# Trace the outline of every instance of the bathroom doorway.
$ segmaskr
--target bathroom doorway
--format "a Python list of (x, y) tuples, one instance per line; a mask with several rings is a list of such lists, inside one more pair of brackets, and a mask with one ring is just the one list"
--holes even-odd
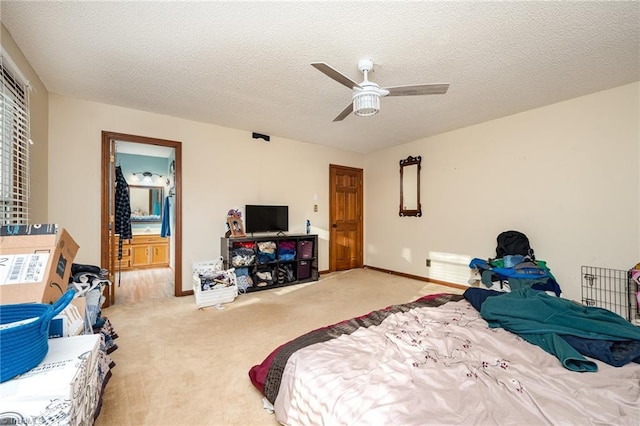
[[(148, 284), (160, 279), (173, 283), (173, 289), (158, 288), (148, 293), (148, 297), (166, 297), (169, 291), (175, 296), (185, 296), (182, 287), (181, 142), (103, 131), (102, 136), (102, 183), (101, 234), (101, 266), (108, 270), (113, 284), (107, 291), (105, 307), (120, 301), (135, 302), (144, 297), (145, 288), (149, 289)], [(131, 197), (148, 194), (148, 208), (135, 206), (135, 215), (130, 216), (134, 239), (123, 241), (127, 257), (120, 255), (119, 240), (115, 227), (115, 194), (116, 166), (122, 172), (124, 166), (120, 164), (125, 158), (141, 166), (129, 165), (125, 174)], [(129, 282), (141, 283), (132, 294), (133, 289), (120, 287), (123, 277)], [(116, 297), (119, 290), (123, 291), (122, 297)], [(139, 194), (131, 192), (134, 188)]]

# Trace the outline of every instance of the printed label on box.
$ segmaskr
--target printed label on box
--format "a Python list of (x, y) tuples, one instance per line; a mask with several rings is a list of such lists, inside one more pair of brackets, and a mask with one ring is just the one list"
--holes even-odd
[(46, 272), (46, 268), (50, 254), (47, 251), (42, 253), (6, 255), (0, 255), (0, 285), (27, 283), (36, 283), (44, 280)]

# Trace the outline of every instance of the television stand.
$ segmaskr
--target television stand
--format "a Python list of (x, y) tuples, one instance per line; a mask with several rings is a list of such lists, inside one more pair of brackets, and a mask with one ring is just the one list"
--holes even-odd
[[(221, 237), (221, 255), (223, 259), (225, 269), (235, 268), (238, 281), (239, 289), (248, 292), (263, 290), (319, 280), (318, 261), (318, 236), (309, 234), (287, 235), (279, 233), (275, 235), (228, 238)], [(251, 285), (247, 286), (248, 281)]]

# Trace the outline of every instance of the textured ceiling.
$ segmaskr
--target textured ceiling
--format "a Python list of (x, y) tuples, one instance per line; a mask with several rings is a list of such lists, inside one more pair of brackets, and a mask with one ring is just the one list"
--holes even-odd
[[(251, 131), (365, 153), (640, 80), (640, 2), (540, 2), (536, 1), (464, 2), (275, 2), (81, 1), (53, 2), (1, 1), (1, 19), (49, 91), (53, 93)], [(381, 113), (367, 118), (351, 115), (341, 122), (331, 122), (350, 102), (351, 91), (313, 68), (311, 62), (325, 62), (356, 81), (363, 80), (356, 63), (363, 58), (372, 58), (376, 68), (369, 78), (382, 86), (427, 83), (450, 83), (448, 94), (382, 98)]]

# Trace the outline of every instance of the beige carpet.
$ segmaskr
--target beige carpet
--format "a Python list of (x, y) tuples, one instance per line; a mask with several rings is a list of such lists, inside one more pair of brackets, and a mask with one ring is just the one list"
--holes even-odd
[(116, 364), (104, 394), (102, 410), (95, 426), (122, 425), (277, 425), (276, 417), (262, 408), (262, 396), (249, 382), (248, 371), (252, 366), (259, 363), (280, 344), (308, 331), (394, 304), (409, 302), (423, 295), (442, 292), (461, 293), (459, 289), (436, 285), (367, 269), (358, 269), (323, 275), (320, 281), (241, 295), (221, 310), (210, 307), (198, 311), (193, 297), (155, 299), (135, 304), (109, 307), (103, 310), (103, 315), (109, 318), (119, 336), (116, 342), (119, 348), (111, 355)]
[(152, 268), (150, 269), (130, 270), (122, 271), (120, 276), (116, 275), (114, 283), (118, 283), (115, 289), (115, 305), (125, 305), (135, 303), (151, 299), (161, 299), (174, 296), (174, 271), (170, 268)]

